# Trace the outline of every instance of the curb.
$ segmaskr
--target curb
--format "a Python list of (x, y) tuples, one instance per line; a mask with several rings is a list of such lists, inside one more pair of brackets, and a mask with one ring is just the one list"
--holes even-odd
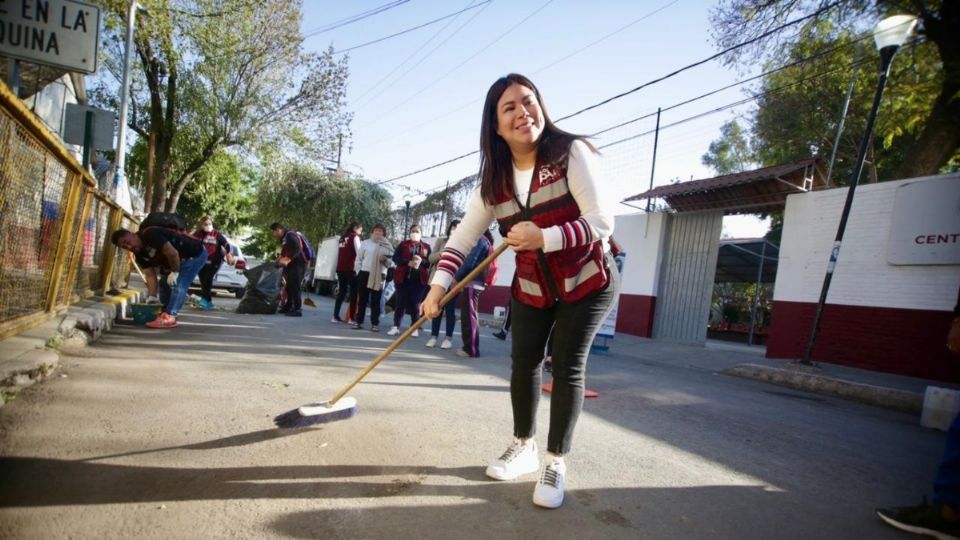
[(741, 364), (721, 371), (722, 374), (759, 381), (817, 394), (835, 397), (912, 414), (921, 414), (924, 396), (920, 393), (861, 383), (821, 374), (818, 368), (807, 368), (801, 367), (781, 368), (752, 364)]
[(95, 341), (112, 328), (117, 320), (125, 319), (125, 307), (140, 296), (140, 291), (126, 290), (117, 295), (84, 302), (69, 307), (65, 313), (30, 331), (7, 339), (17, 340), (17, 346), (8, 341), (9, 348), (4, 351), (4, 342), (0, 340), (0, 352), (12, 355), (0, 362), (0, 406), (14, 399), (21, 390), (49, 377), (60, 365), (59, 350), (81, 348)]

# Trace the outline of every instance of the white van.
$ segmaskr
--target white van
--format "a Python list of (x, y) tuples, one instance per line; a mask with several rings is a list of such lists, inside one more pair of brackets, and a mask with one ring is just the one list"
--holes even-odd
[(316, 259), (312, 274), (308, 281), (311, 290), (318, 294), (329, 294), (335, 297), (338, 293), (338, 281), (336, 272), (339, 250), (339, 236), (332, 236), (325, 239), (317, 246), (316, 253)]

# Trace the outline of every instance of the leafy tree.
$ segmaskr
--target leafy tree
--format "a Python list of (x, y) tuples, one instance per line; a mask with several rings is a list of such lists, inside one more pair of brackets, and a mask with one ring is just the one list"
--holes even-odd
[[(854, 89), (837, 149), (832, 178), (834, 184), (846, 184), (852, 173), (876, 87), (878, 53), (866, 39), (859, 40), (847, 30), (835, 31), (833, 22), (825, 21), (812, 27), (809, 36), (796, 41), (778, 62), (793, 63), (809, 59), (800, 65), (767, 75), (762, 81), (753, 130), (755, 147), (760, 161), (766, 166), (820, 155), (825, 162), (831, 153), (844, 99), (852, 77)], [(864, 181), (871, 182), (893, 178), (899, 167), (910, 158), (904, 150), (911, 132), (928, 116), (937, 92), (937, 72), (940, 68), (932, 48), (917, 46), (901, 52), (905, 56), (893, 65), (889, 88), (878, 115), (872, 143), (867, 149)]]
[(385, 221), (390, 213), (391, 196), (385, 189), (357, 178), (321, 170), (311, 165), (295, 163), (285, 163), (271, 169), (260, 182), (256, 195), (254, 223), (256, 227), (252, 242), (247, 244), (246, 249), (255, 255), (262, 257), (279, 249), (277, 242), (270, 237), (268, 228), (271, 223), (278, 222), (301, 231), (315, 244), (327, 237), (341, 234), (350, 222), (359, 221), (368, 230), (376, 223)]
[[(880, 171), (869, 172), (873, 179), (885, 177), (902, 178), (935, 174), (949, 164), (960, 148), (960, 70), (960, 2), (936, 0), (899, 0), (880, 2), (853, 0), (836, 3), (831, 0), (793, 0), (779, 3), (768, 0), (723, 0), (711, 13), (714, 40), (721, 49), (759, 37), (790, 19), (813, 15), (802, 23), (726, 55), (725, 60), (744, 69), (759, 63), (770, 66), (787, 64), (792, 58), (807, 57), (829, 45), (850, 44), (856, 36), (863, 36), (879, 18), (898, 13), (915, 14), (922, 22), (923, 41), (899, 53), (909, 58), (898, 58), (878, 120), (877, 139), (882, 144), (871, 147), (868, 158)], [(838, 69), (833, 77), (818, 78), (807, 84), (798, 82), (804, 77), (853, 62), (853, 45), (805, 64), (802, 69), (781, 71), (764, 79), (763, 91), (794, 83), (793, 89), (774, 93), (760, 100), (754, 140), (763, 164), (785, 161), (803, 153), (805, 158), (815, 151), (828, 156), (837, 117), (849, 77), (849, 69)], [(849, 118), (838, 154), (849, 168), (875, 88), (877, 54), (868, 36), (863, 46), (865, 65), (857, 79)], [(767, 144), (774, 140), (786, 143), (776, 147)]]
[(702, 157), (702, 163), (714, 169), (718, 175), (724, 175), (742, 172), (749, 169), (754, 160), (753, 153), (746, 135), (735, 118), (720, 127), (721, 137), (710, 144), (708, 151)]
[(239, 158), (224, 150), (219, 150), (198, 172), (194, 181), (188, 185), (181, 198), (177, 211), (191, 223), (198, 223), (203, 216), (208, 215), (213, 219), (217, 228), (228, 233), (236, 239), (241, 230), (252, 223), (255, 192), (258, 176), (254, 168), (243, 164)]
[[(346, 132), (350, 114), (345, 112), (347, 58), (334, 59), (332, 48), (320, 54), (304, 52), (300, 30), (301, 1), (277, 0), (146, 0), (142, 3), (150, 15), (138, 17), (135, 39), (135, 64), (131, 101), (130, 128), (145, 141), (145, 164), (140, 181), (145, 197), (147, 210), (176, 210), (182, 195), (201, 169), (224, 148), (244, 147), (250, 152), (273, 151), (278, 147), (294, 147), (307, 159), (330, 154), (340, 134)], [(100, 0), (106, 12), (103, 53), (103, 64), (119, 81), (127, 0)], [(95, 100), (108, 107), (117, 105), (116, 85), (103, 81), (92, 93)]]

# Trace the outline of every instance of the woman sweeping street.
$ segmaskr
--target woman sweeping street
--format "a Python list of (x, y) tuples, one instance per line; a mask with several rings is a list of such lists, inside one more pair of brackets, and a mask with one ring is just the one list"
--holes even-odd
[(551, 328), (556, 327), (553, 337), (553, 387), (547, 453), (533, 495), (534, 504), (552, 509), (562, 505), (567, 468), (563, 457), (571, 450), (573, 432), (582, 407), (586, 364), (591, 342), (611, 307), (619, 286), (619, 275), (604, 240), (613, 233), (613, 215), (602, 205), (600, 167), (594, 148), (581, 137), (560, 130), (551, 122), (535, 84), (522, 75), (512, 74), (497, 80), (487, 92), (481, 126), (480, 188), (473, 193), (463, 220), (446, 245), (422, 309), (425, 316), (436, 317), (440, 311), (438, 304), (468, 253), (495, 218), (503, 237), (516, 253), (516, 273), (511, 289), (513, 326), (511, 392), (514, 441), (486, 468), (486, 475), (499, 480), (510, 480), (540, 469), (538, 449), (534, 439), (537, 407), (541, 391), (541, 364)]

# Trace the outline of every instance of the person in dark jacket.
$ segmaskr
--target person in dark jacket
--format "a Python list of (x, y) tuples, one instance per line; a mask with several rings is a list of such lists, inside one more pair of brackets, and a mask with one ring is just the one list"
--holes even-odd
[[(419, 304), (426, 292), (429, 274), (429, 262), (428, 258), (431, 252), (430, 245), (421, 240), (421, 230), (419, 225), (412, 225), (408, 239), (401, 243), (394, 253), (393, 260), (396, 265), (394, 272), (394, 282), (396, 286), (396, 298), (393, 327), (388, 333), (391, 337), (400, 334), (399, 327), (405, 314), (409, 314), (411, 325), (415, 322), (419, 315)], [(413, 337), (419, 336), (419, 329), (413, 333)]]
[(214, 227), (212, 219), (208, 216), (204, 216), (200, 221), (200, 227), (192, 234), (202, 242), (208, 256), (207, 262), (198, 274), (201, 286), (201, 299), (199, 303), (200, 307), (205, 310), (212, 310), (214, 306), (212, 300), (212, 286), (215, 277), (221, 267), (225, 257), (228, 264), (234, 264), (234, 257), (230, 250), (230, 244), (224, 235)]
[(284, 267), (283, 273), (285, 281), (286, 303), (280, 307), (279, 311), (285, 315), (298, 317), (302, 316), (302, 305), (301, 288), (308, 260), (304, 247), (307, 240), (299, 231), (288, 229), (279, 223), (274, 223), (270, 226), (273, 237), (282, 242), (281, 252), (278, 263)]
[(351, 222), (339, 239), (338, 259), (337, 263), (338, 291), (334, 307), (333, 323), (339, 323), (343, 322), (340, 316), (340, 312), (344, 299), (353, 298), (356, 294), (355, 290), (357, 286), (355, 268), (356, 256), (360, 249), (363, 226), (357, 222)]

